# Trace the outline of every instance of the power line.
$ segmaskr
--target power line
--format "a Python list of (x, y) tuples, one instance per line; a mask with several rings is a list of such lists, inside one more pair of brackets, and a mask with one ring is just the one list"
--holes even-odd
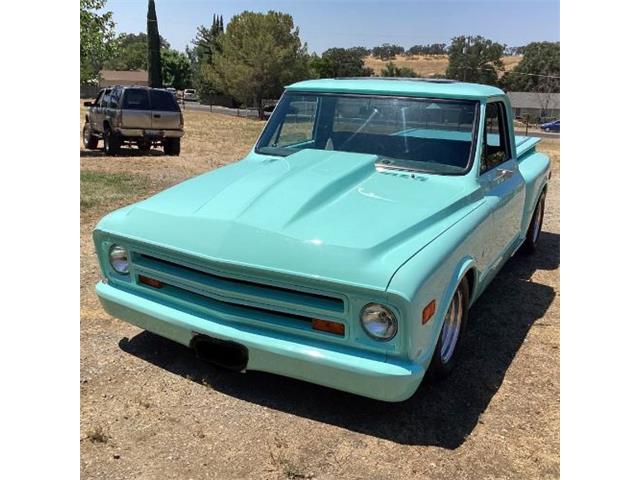
[[(545, 78), (560, 79), (560, 76), (548, 75), (537, 74), (527, 73), (512, 71), (506, 71), (505, 74), (510, 74), (528, 76), (542, 77)], [(485, 68), (475, 68), (467, 66), (462, 66), (458, 67), (448, 67), (446, 68), (459, 69), (464, 69), (465, 71), (469, 69), (475, 70), (492, 71), (496, 71), (495, 69)]]

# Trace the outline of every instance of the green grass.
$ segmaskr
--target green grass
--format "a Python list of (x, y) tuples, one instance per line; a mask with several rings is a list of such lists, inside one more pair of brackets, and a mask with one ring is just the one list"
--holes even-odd
[(80, 172), (80, 183), (81, 189), (80, 204), (81, 210), (86, 210), (100, 206), (108, 206), (111, 208), (117, 208), (133, 201), (143, 195), (149, 193), (151, 186), (149, 179), (143, 176), (120, 173), (110, 173), (86, 170)]

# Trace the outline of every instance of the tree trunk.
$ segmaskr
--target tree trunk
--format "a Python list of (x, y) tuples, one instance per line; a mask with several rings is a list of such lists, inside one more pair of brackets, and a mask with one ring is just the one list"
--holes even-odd
[(260, 120), (264, 120), (265, 118), (263, 104), (263, 100), (262, 95), (256, 95), (255, 100), (258, 112), (258, 117)]
[(148, 74), (149, 86), (155, 88), (160, 88), (163, 86), (161, 66), (160, 47), (160, 38), (154, 0), (149, 0), (147, 18), (147, 30), (148, 52)]

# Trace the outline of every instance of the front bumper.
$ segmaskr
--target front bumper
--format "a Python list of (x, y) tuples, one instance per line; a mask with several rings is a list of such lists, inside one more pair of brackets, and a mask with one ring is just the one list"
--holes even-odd
[(384, 356), (342, 347), (331, 346), (251, 326), (225, 323), (193, 314), (159, 303), (100, 282), (96, 287), (97, 294), (107, 313), (149, 331), (187, 346), (196, 334), (204, 334), (218, 339), (234, 341), (243, 345), (249, 350), (247, 370), (258, 370), (290, 377), (380, 400), (394, 402), (406, 400), (416, 391), (425, 373), (423, 366), (400, 360), (385, 360)]

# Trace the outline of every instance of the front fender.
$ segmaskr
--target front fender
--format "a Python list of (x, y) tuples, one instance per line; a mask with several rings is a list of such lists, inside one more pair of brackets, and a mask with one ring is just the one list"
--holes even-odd
[[(492, 219), (489, 208), (483, 205), (461, 221), (451, 226), (447, 231), (424, 248), (403, 265), (392, 278), (387, 290), (388, 295), (396, 304), (403, 304), (403, 330), (406, 337), (407, 353), (410, 359), (427, 367), (431, 359), (442, 325), (447, 308), (460, 281), (468, 272), (472, 272), (472, 284), (471, 301), (475, 300), (478, 280), (486, 262), (484, 252), (487, 242), (491, 241)], [(422, 311), (433, 299), (436, 303), (436, 313), (426, 324), (422, 325)]]

